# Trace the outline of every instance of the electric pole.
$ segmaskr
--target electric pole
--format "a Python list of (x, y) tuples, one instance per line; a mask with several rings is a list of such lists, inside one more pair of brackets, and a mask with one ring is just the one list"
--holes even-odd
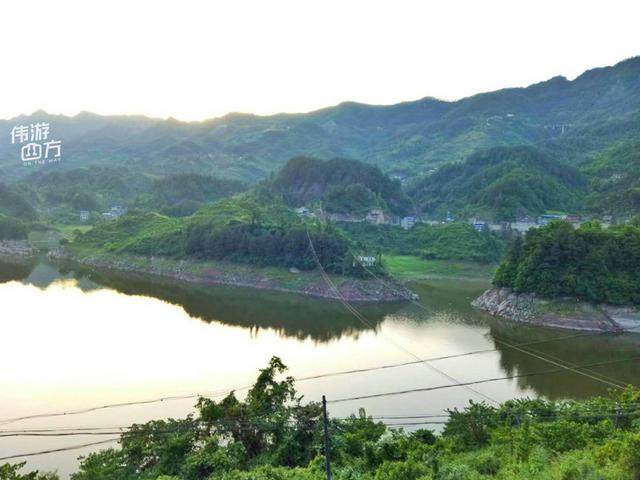
[(326, 398), (323, 394), (322, 398), (323, 416), (324, 440), (324, 448), (325, 458), (326, 476), (327, 480), (332, 480), (331, 470), (330, 463), (330, 450), (329, 441), (328, 426), (327, 405)]

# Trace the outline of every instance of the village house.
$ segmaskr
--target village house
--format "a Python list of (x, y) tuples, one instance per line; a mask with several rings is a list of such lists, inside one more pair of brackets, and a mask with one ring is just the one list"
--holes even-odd
[(542, 225), (542, 226), (546, 225), (553, 220), (563, 219), (563, 216), (559, 214), (543, 214), (538, 217), (538, 225)]
[(332, 222), (346, 222), (357, 223), (362, 222), (366, 219), (361, 215), (354, 214), (348, 213), (330, 213), (325, 215), (325, 220), (328, 220)]
[(89, 220), (90, 216), (90, 212), (85, 210), (80, 210), (78, 214), (81, 221), (85, 222)]
[(370, 210), (366, 217), (366, 221), (373, 224), (378, 225), (387, 224), (391, 223), (392, 219), (389, 215), (385, 214), (383, 210), (379, 208), (375, 208)]
[(472, 219), (472, 224), (475, 230), (478, 231), (483, 231), (487, 229), (488, 229), (487, 224), (485, 221), (474, 219), (473, 221)]
[(295, 210), (296, 214), (301, 217), (310, 217), (314, 216), (313, 212), (311, 212), (308, 208), (303, 206), (296, 209)]
[(405, 216), (407, 217), (403, 217), (400, 223), (401, 227), (406, 230), (413, 228), (416, 222), (416, 217), (414, 216)]
[(105, 212), (102, 213), (102, 218), (107, 220), (114, 219), (118, 218), (124, 214), (124, 209), (122, 206), (116, 205), (111, 207), (109, 211)]
[(527, 219), (523, 219), (515, 222), (508, 223), (508, 228), (512, 230), (516, 231), (520, 233), (526, 233), (529, 229), (538, 227), (538, 224), (534, 222)]

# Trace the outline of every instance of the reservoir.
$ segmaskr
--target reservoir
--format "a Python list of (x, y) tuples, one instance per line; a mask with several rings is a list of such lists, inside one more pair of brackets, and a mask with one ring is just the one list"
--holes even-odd
[[(305, 400), (318, 401), (326, 395), (331, 416), (343, 417), (364, 408), (369, 415), (385, 416), (387, 424), (417, 423), (436, 430), (441, 427), (447, 409), (464, 407), (470, 401), (501, 402), (514, 397), (582, 398), (605, 393), (614, 386), (640, 382), (637, 356), (640, 334), (593, 334), (533, 327), (500, 320), (473, 309), (469, 303), (489, 286), (485, 280), (430, 279), (409, 285), (420, 296), (417, 302), (355, 306), (358, 316), (339, 302), (306, 298), (302, 296), (237, 288), (169, 282), (136, 275), (97, 272), (89, 270), (68, 271), (42, 260), (26, 265), (0, 265), (0, 458), (99, 442), (103, 444), (4, 461), (14, 463), (25, 460), (29, 469), (57, 470), (64, 479), (77, 468), (77, 458), (98, 449), (117, 445), (117, 436), (78, 435), (65, 437), (8, 435), (23, 430), (103, 428), (108, 430), (158, 418), (183, 417), (191, 412), (199, 394), (220, 398), (232, 389), (241, 397), (273, 355), (279, 356), (287, 366)], [(424, 420), (406, 422), (411, 415)]]

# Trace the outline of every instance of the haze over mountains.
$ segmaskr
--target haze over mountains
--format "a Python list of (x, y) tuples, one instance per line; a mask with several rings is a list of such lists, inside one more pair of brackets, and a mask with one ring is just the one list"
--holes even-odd
[(640, 57), (634, 57), (610, 67), (589, 70), (572, 81), (560, 76), (525, 88), (513, 88), (480, 94), (451, 103), (430, 98), (387, 106), (364, 105), (350, 102), (304, 114), (282, 114), (263, 117), (247, 114), (233, 114), (202, 122), (182, 122), (172, 119), (160, 120), (139, 116), (101, 116), (85, 112), (73, 117), (47, 115), (44, 111), (0, 122), (0, 173), (5, 179), (18, 178), (34, 171), (21, 165), (17, 145), (11, 145), (9, 133), (13, 125), (45, 120), (50, 122), (56, 137), (64, 140), (63, 164), (51, 168), (75, 168), (83, 166), (110, 166), (127, 165), (130, 169), (160, 174), (197, 172), (253, 182), (266, 177), (297, 155), (331, 158), (338, 157), (357, 159), (380, 167), (384, 172), (397, 174), (410, 180), (429, 173), (437, 166), (462, 160), (477, 150), (494, 146), (533, 145), (558, 160), (579, 166), (597, 157), (601, 152), (639, 137), (640, 129)]

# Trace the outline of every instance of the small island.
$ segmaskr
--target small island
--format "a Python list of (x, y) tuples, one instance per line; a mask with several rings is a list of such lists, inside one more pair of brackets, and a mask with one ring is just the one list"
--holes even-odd
[(545, 227), (528, 231), (525, 236), (516, 238), (494, 275), (492, 288), (472, 302), (474, 306), (495, 315), (522, 322), (574, 330), (613, 331), (640, 330), (640, 271), (636, 268), (640, 260), (640, 225), (636, 220), (625, 224), (604, 228), (597, 222), (587, 222), (576, 228), (564, 221), (554, 221)]

